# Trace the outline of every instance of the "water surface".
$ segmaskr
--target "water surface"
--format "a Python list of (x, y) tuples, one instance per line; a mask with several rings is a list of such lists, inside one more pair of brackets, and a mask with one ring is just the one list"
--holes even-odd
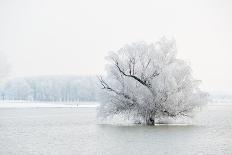
[(232, 154), (232, 106), (219, 106), (216, 105), (205, 108), (195, 119), (192, 125), (182, 126), (151, 126), (135, 125), (131, 126), (123, 125), (110, 125), (98, 124), (96, 117), (96, 108), (19, 108), (0, 108), (0, 154), (15, 154), (19, 155), (36, 154), (64, 154), (68, 155), (75, 154), (107, 154), (111, 155), (126, 154), (181, 154), (185, 155), (192, 154), (213, 154), (217, 155), (224, 154)]

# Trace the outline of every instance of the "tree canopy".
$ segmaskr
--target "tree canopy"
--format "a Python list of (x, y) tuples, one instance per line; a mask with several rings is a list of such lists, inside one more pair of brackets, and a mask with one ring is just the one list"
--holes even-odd
[(167, 117), (190, 116), (195, 109), (207, 103), (207, 93), (202, 92), (199, 88), (199, 80), (195, 80), (192, 75), (190, 66), (184, 61), (177, 58), (177, 51), (175, 41), (163, 38), (155, 43), (149, 44), (142, 42), (134, 43), (123, 47), (115, 52), (110, 52), (106, 59), (108, 62), (106, 69), (107, 74), (105, 78), (99, 76), (99, 80), (102, 86), (103, 92), (103, 97), (99, 112), (100, 115), (106, 117), (119, 114), (128, 115), (137, 121), (140, 121), (146, 124), (155, 124), (155, 120), (163, 117)]

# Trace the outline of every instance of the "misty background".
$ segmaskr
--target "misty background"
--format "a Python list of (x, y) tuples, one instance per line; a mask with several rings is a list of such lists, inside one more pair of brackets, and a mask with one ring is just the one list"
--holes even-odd
[[(32, 84), (27, 81), (33, 81), (39, 85), (40, 91), (45, 93), (62, 81), (60, 91), (76, 85), (77, 81), (84, 77), (88, 77), (85, 86), (78, 85), (78, 90), (84, 92), (93, 89), (91, 82), (97, 79), (95, 75), (104, 74), (105, 57), (108, 51), (117, 50), (125, 44), (140, 41), (154, 42), (162, 36), (166, 36), (176, 40), (178, 52), (178, 57), (183, 59), (190, 63), (193, 70), (193, 74), (196, 79), (202, 80), (202, 89), (211, 93), (219, 95), (232, 94), (232, 74), (231, 70), (232, 66), (232, 44), (232, 2), (228, 0), (216, 0), (208, 1), (197, 0), (193, 1), (183, 0), (174, 1), (170, 0), (154, 1), (150, 0), (140, 1), (126, 1), (120, 0), (116, 1), (102, 0), (97, 1), (83, 0), (76, 1), (72, 0), (62, 1), (58, 0), (45, 0), (37, 1), (23, 0), (19, 1), (13, 0), (0, 0), (0, 51), (5, 53), (10, 65), (10, 70), (8, 76), (9, 81), (4, 85), (2, 97), (11, 99), (12, 92), (18, 95), (24, 87), (31, 87), (26, 98), (31, 99), (36, 98)], [(40, 95), (40, 99), (53, 98), (48, 94)], [(95, 94), (91, 97), (87, 97), (82, 100), (95, 100)], [(80, 100), (78, 94), (75, 100)], [(52, 78), (54, 83), (49, 82)], [(75, 78), (72, 82), (69, 80)]]

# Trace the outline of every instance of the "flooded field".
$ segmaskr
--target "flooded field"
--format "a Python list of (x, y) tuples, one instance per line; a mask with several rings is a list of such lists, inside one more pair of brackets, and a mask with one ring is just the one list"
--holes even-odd
[(203, 109), (203, 111), (197, 115), (192, 124), (183, 126), (177, 125), (167, 126), (169, 125), (156, 126), (130, 125), (113, 125), (99, 124), (96, 115), (96, 108), (74, 108), (70, 107), (26, 108), (0, 108), (0, 154), (24, 154), (74, 154), (72, 155), (81, 154), (132, 154), (181, 154), (185, 155), (190, 154), (213, 154), (217, 155), (224, 154), (232, 154), (232, 105), (212, 105)]

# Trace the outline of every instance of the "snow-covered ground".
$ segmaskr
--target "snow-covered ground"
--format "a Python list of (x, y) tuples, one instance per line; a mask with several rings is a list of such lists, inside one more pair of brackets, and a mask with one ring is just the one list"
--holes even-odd
[(91, 108), (99, 106), (99, 103), (97, 102), (41, 102), (23, 101), (0, 101), (0, 108)]

